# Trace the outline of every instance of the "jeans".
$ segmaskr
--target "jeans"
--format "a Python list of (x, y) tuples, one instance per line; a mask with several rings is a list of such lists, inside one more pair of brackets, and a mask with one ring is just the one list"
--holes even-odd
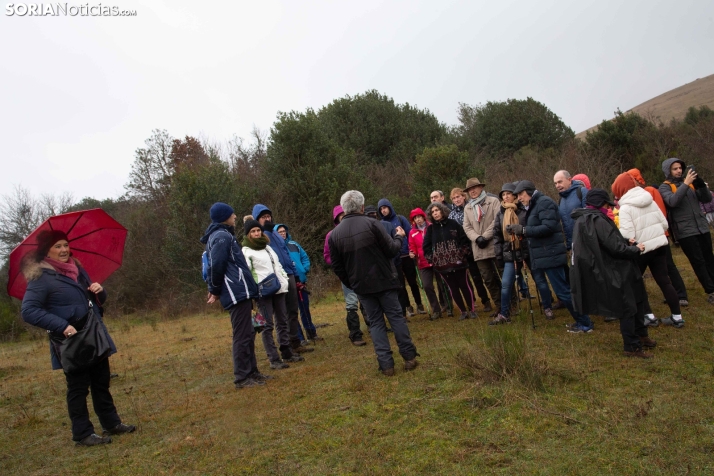
[(683, 238), (678, 240), (683, 252), (685, 253), (699, 281), (707, 294), (714, 293), (714, 257), (712, 249), (711, 233), (707, 233)]
[(109, 389), (110, 385), (110, 374), (109, 359), (105, 358), (83, 371), (65, 374), (67, 385), (67, 393), (66, 397), (68, 411), (72, 427), (72, 437), (74, 441), (78, 441), (96, 432), (89, 418), (87, 403), (87, 397), (91, 388), (93, 407), (103, 428), (110, 429), (120, 424), (121, 420), (118, 415)]
[(286, 304), (286, 292), (269, 296), (258, 298), (258, 308), (266, 321), (266, 325), (261, 335), (264, 347), (268, 357), (271, 362), (276, 362), (282, 360), (276, 347), (273, 335), (273, 329), (277, 329), (277, 334), (280, 352), (283, 358), (289, 358), (293, 355), (291, 350), (290, 339), (288, 328)]
[(506, 262), (504, 268), (501, 278), (501, 302), (500, 313), (504, 316), (510, 316), (510, 310), (511, 300), (514, 284), (516, 281), (516, 275), (519, 277), (517, 278), (519, 291), (524, 297), (528, 297), (528, 289), (525, 284), (522, 274), (523, 262), (518, 262), (518, 272), (516, 272), (516, 262)]
[(345, 301), (346, 305), (345, 307), (347, 311), (353, 310), (357, 311), (359, 307), (359, 301), (356, 293), (352, 290), (347, 287), (343, 284), (342, 285), (343, 294)]
[[(308, 339), (311, 339), (317, 336), (316, 329), (312, 321), (309, 305), (309, 293), (304, 289), (298, 292), (298, 304), (300, 312), (300, 317)], [(300, 327), (298, 325), (298, 333), (301, 343), (305, 338)]]
[(363, 335), (361, 330), (358, 311), (360, 303), (359, 299), (356, 293), (342, 284), (342, 288), (346, 306), (347, 315), (346, 316), (346, 322), (349, 333), (350, 341), (362, 340)]
[(390, 324), (401, 355), (405, 361), (414, 359), (417, 355), (416, 348), (412, 342), (406, 320), (401, 313), (401, 307), (399, 303), (397, 290), (390, 290), (379, 293), (360, 295), (359, 299), (363, 306), (370, 324), (370, 333), (380, 369), (385, 370), (395, 367), (394, 361), (383, 315), (385, 315)]
[(234, 383), (237, 383), (247, 378), (253, 373), (258, 371), (255, 350), (255, 330), (252, 323), (252, 301), (248, 299), (233, 306), (228, 310), (230, 317), (232, 329), (232, 352), (234, 371)]
[(559, 300), (565, 304), (571, 315), (578, 324), (585, 327), (592, 327), (592, 322), (588, 315), (578, 313), (573, 307), (570, 287), (566, 280), (563, 267), (555, 267), (557, 268), (536, 269), (532, 269), (531, 273), (541, 296), (543, 307), (547, 309), (552, 307), (552, 300), (545, 276), (547, 276), (553, 290)]

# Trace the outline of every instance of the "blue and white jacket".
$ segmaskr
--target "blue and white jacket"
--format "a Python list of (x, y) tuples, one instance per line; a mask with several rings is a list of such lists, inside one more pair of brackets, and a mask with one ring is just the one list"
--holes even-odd
[(281, 227), (285, 227), (287, 239), (286, 243), (291, 259), (296, 271), (296, 279), (303, 284), (307, 283), (307, 274), (309, 273), (311, 266), (310, 260), (307, 254), (301, 246), (297, 242), (293, 240), (289, 233), (289, 229), (287, 225), (283, 224), (277, 224), (274, 229), (277, 230)]
[(208, 290), (212, 294), (219, 296), (224, 309), (228, 309), (242, 301), (258, 297), (258, 287), (253, 277), (240, 247), (235, 239), (234, 228), (222, 223), (211, 223), (200, 241), (205, 244), (208, 262), (207, 275)]

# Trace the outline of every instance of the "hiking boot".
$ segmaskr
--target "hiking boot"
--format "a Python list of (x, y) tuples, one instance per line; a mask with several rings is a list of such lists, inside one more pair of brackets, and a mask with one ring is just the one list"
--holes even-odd
[(392, 366), (392, 368), (384, 369), (381, 370), (382, 374), (388, 377), (391, 377), (395, 375), (395, 370)]
[(645, 326), (650, 327), (655, 327), (659, 326), (660, 320), (656, 318), (652, 319), (651, 319), (646, 316), (645, 315), (644, 324)]
[(458, 321), (462, 321), (469, 318), (468, 312), (464, 312), (466, 311), (462, 312), (459, 318), (458, 317)]
[(357, 346), (365, 346), (366, 344), (366, 342), (364, 340), (360, 339), (356, 339), (352, 341), (352, 345)]
[(477, 314), (476, 311), (470, 311), (469, 314), (469, 319), (475, 319), (477, 318)]
[(291, 348), (294, 353), (302, 354), (300, 353), (306, 353), (313, 352), (315, 349), (311, 347), (302, 346), (301, 344), (301, 346), (295, 348)]
[(545, 308), (544, 311), (544, 313), (546, 320), (552, 320), (555, 318), (553, 310), (550, 308)]
[(640, 335), (639, 340), (643, 347), (652, 348), (656, 347), (657, 343), (656, 341), (646, 336), (642, 337)]
[(94, 433), (76, 442), (76, 446), (94, 446), (104, 444), (108, 444), (112, 442), (112, 440), (110, 436), (102, 437)]
[(284, 358), (283, 361), (286, 362), (300, 362), (305, 360), (303, 356), (293, 354), (290, 358)]
[(438, 319), (442, 318), (442, 316), (440, 312), (438, 313), (433, 313), (429, 318), (429, 320), (433, 321)]
[(610, 322), (614, 322), (620, 320), (616, 317), (611, 316), (607, 316), (605, 317), (604, 318), (604, 322), (608, 323)]
[(241, 381), (240, 381), (235, 384), (235, 388), (238, 389), (254, 387), (259, 386), (264, 386), (266, 382), (258, 380), (255, 380), (251, 378), (247, 378)]
[(483, 311), (487, 313), (493, 311), (493, 309), (490, 302), (486, 303), (484, 305)]
[(116, 426), (110, 429), (106, 429), (102, 432), (104, 436), (109, 435), (116, 435), (130, 433), (134, 432), (136, 430), (136, 426), (132, 425), (128, 425), (123, 423), (121, 423)]
[(555, 310), (560, 309), (567, 308), (567, 305), (562, 301), (558, 300), (552, 305), (552, 309)]
[(585, 333), (590, 333), (594, 330), (593, 329), (592, 327), (586, 327), (576, 323), (576, 324), (567, 329), (567, 332), (576, 334)]
[(661, 320), (662, 324), (672, 326), (676, 328), (681, 328), (684, 326), (684, 322), (686, 322), (682, 319), (674, 320), (675, 319), (671, 316)]
[(680, 306), (683, 307), (688, 307), (689, 305), (689, 303), (687, 299), (680, 299), (679, 302)]
[(404, 363), (404, 369), (405, 371), (409, 371), (414, 370), (418, 365), (418, 361), (417, 363), (416, 358), (410, 360), (406, 360)]
[(448, 312), (447, 310), (447, 317), (454, 317), (453, 311), (449, 310)]
[(417, 305), (417, 309), (416, 309), (418, 314), (427, 314), (426, 310), (425, 310), (423, 305)]
[(414, 310), (412, 306), (407, 306), (406, 309), (406, 317), (408, 318), (414, 316), (415, 314)]
[(284, 362), (280, 360), (279, 361), (275, 361), (270, 363), (270, 368), (274, 370), (277, 370), (289, 368), (289, 365)]
[(714, 293), (710, 293), (708, 296), (707, 301), (708, 303), (713, 304), (714, 304)]
[(650, 359), (654, 356), (651, 354), (646, 353), (642, 348), (641, 348), (631, 351), (624, 351), (624, 355), (628, 357), (635, 357), (645, 359)]
[(493, 325), (506, 324), (511, 323), (511, 321), (510, 317), (506, 316), (503, 315), (499, 313), (494, 319), (489, 322), (489, 325)]

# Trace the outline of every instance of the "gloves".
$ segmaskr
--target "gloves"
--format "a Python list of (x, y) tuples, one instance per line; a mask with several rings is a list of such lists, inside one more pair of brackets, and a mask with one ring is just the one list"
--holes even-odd
[(476, 240), (476, 242), (477, 246), (481, 249), (486, 248), (488, 245), (488, 241), (481, 236), (479, 236)]
[(506, 228), (508, 232), (519, 236), (523, 236), (524, 235), (523, 226), (519, 224), (515, 224), (511, 225), (507, 225), (507, 227)]

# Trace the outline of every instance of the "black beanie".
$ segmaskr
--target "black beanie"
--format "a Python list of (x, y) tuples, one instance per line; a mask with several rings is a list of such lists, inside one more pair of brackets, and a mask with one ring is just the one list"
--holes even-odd
[(66, 233), (62, 231), (58, 230), (45, 230), (40, 232), (37, 238), (37, 253), (40, 258), (44, 258), (47, 254), (50, 248), (56, 243), (61, 240), (68, 240)]
[(244, 235), (247, 236), (252, 229), (257, 227), (261, 229), (262, 232), (262, 227), (258, 221), (253, 219), (250, 219), (245, 222), (244, 223)]

